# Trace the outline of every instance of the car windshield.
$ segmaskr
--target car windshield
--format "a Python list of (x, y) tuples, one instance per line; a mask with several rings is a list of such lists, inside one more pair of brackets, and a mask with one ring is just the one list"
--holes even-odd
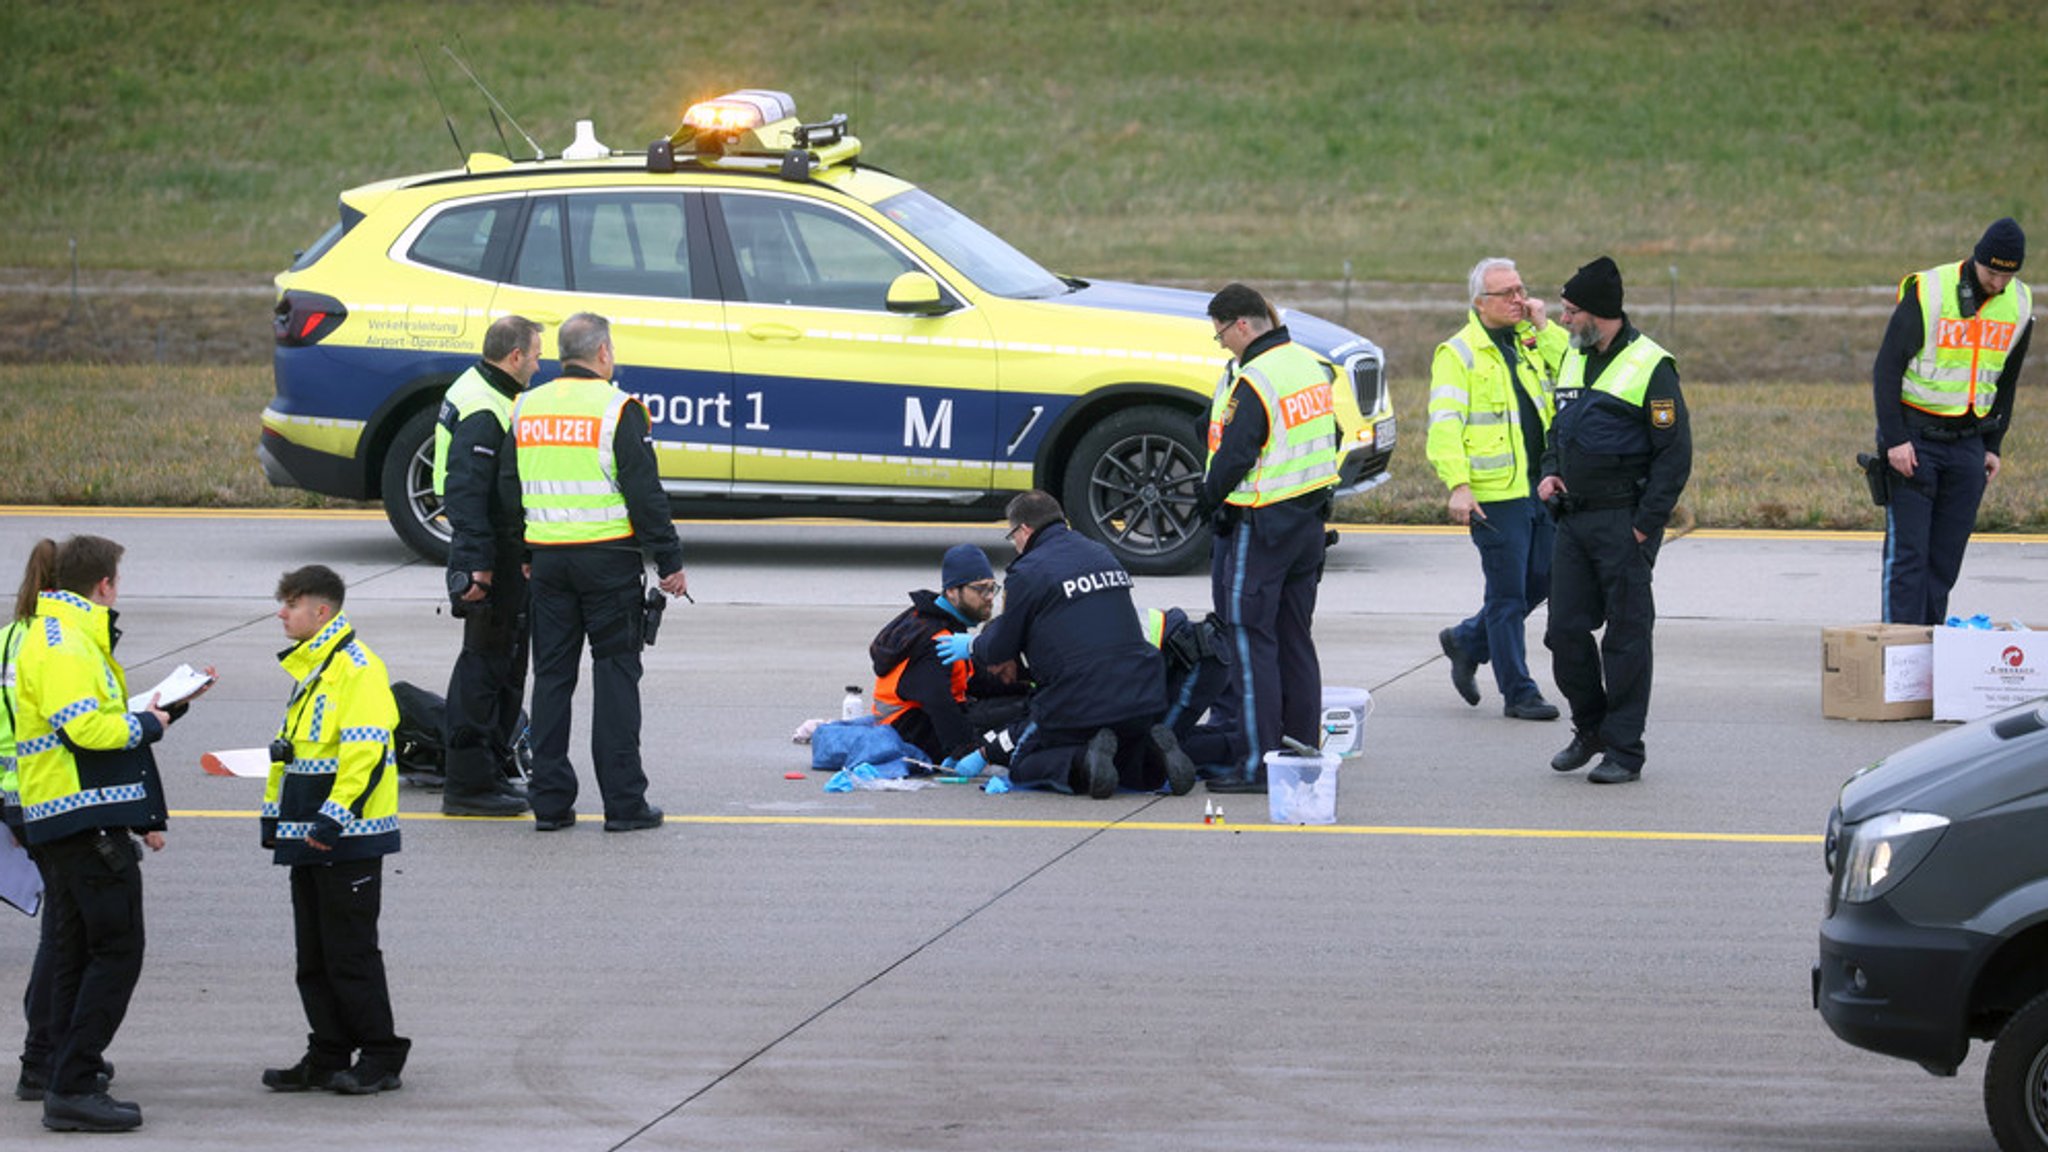
[(988, 293), (1011, 298), (1048, 298), (1066, 293), (1070, 288), (1055, 275), (970, 218), (926, 192), (914, 188), (881, 201), (875, 207)]

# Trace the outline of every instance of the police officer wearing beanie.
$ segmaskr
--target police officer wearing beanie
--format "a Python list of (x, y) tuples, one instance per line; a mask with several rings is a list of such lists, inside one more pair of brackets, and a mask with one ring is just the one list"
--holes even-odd
[(533, 677), (532, 737), (535, 750), (528, 793), (538, 831), (558, 831), (576, 823), (577, 780), (569, 758), (572, 701), (586, 638), (590, 646), (593, 688), (591, 750), (607, 831), (622, 832), (658, 828), (664, 814), (648, 804), (640, 744), (642, 653), (645, 643), (643, 555), (657, 567), (660, 591), (674, 598), (687, 593), (681, 546), (660, 480), (647, 408), (611, 383), (616, 361), (608, 320), (592, 313), (577, 313), (560, 324), (557, 341), (563, 375), (523, 394), (513, 411), (500, 483), (503, 498), (523, 516), (531, 574)]
[(1672, 355), (1634, 328), (1623, 309), (1623, 282), (1614, 261), (1604, 255), (1579, 269), (1564, 285), (1562, 314), (1571, 345), (1561, 366), (1538, 494), (1559, 513), (1545, 643), (1552, 653), (1554, 679), (1568, 703), (1574, 734), (1568, 746), (1551, 759), (1553, 770), (1571, 772), (1602, 756), (1587, 779), (1599, 785), (1637, 781), (1645, 760), (1643, 736), (1651, 688), (1654, 605), (1651, 574), (1666, 525), (1691, 472), (1692, 448), (1687, 410)]
[(1331, 367), (1292, 340), (1266, 300), (1249, 286), (1234, 283), (1217, 292), (1206, 308), (1218, 341), (1231, 355), (1212, 404), (1201, 506), (1212, 512), (1212, 591), (1216, 613), (1229, 629), (1234, 679), (1212, 708), (1212, 720), (1235, 733), (1231, 761), (1209, 777), (1208, 788), (1216, 792), (1265, 792), (1264, 754), (1282, 749), (1287, 737), (1315, 747), (1320, 742), (1321, 678), (1311, 628), (1326, 546), (1326, 525), (1339, 473), (1338, 429), (1334, 416)]
[(446, 766), (442, 813), (463, 816), (517, 816), (528, 807), (506, 770), (518, 737), (528, 658), (527, 582), (522, 570), (524, 518), (504, 502), (499, 490), (499, 460), (513, 404), (536, 372), (541, 355), (542, 326), (518, 315), (497, 318), (486, 332), (480, 361), (451, 384), (443, 400), (435, 429), (433, 482), (451, 532), (447, 576), (452, 603), (463, 619), (462, 647), (450, 675), (446, 699)]
[(1006, 572), (1006, 607), (974, 638), (957, 633), (934, 639), (934, 652), (949, 665), (967, 659), (987, 668), (1020, 661), (1034, 683), (1029, 719), (1010, 759), (1011, 784), (1109, 798), (1120, 787), (1150, 791), (1165, 785), (1177, 796), (1193, 788), (1196, 771), (1161, 718), (1166, 714), (1163, 664), (1159, 650), (1146, 639), (1131, 597), (1131, 579), (1106, 547), (1068, 528), (1061, 505), (1048, 493), (1032, 489), (1013, 498), (1007, 506), (1008, 538), (1020, 553)]
[(1878, 445), (1889, 465), (1881, 596), (1883, 620), (1895, 624), (1941, 624), (1948, 616), (1948, 603), (1987, 483), (2001, 471), (2001, 448), (2032, 329), (2032, 292), (2017, 277), (2025, 256), (2025, 237), (2019, 225), (2009, 216), (1990, 225), (1969, 258), (1905, 276), (1872, 371)]
[(986, 669), (968, 660), (949, 666), (939, 661), (931, 641), (939, 636), (966, 635), (991, 618), (1000, 588), (985, 552), (964, 542), (947, 550), (942, 560), (940, 592), (922, 589), (910, 593), (910, 604), (878, 633), (869, 649), (876, 680), (872, 695), (874, 714), (934, 761), (945, 761), (976, 775), (995, 751), (994, 763), (1007, 763), (1007, 750), (1000, 743), (1001, 735), (1026, 713), (1028, 685), (1020, 681), (1014, 665)]

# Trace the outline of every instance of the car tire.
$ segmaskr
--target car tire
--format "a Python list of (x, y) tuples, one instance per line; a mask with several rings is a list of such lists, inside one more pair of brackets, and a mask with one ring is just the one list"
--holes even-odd
[(1060, 494), (1070, 525), (1107, 546), (1130, 573), (1145, 575), (1182, 573), (1195, 569), (1208, 557), (1209, 526), (1195, 517), (1205, 462), (1198, 421), (1185, 411), (1159, 405), (1145, 405), (1118, 410), (1081, 436), (1065, 467)]
[(445, 564), (449, 549), (450, 533), (439, 499), (433, 494), (432, 477), (434, 432), (437, 410), (431, 406), (415, 412), (402, 423), (387, 449), (381, 465), (381, 495), (387, 516), (400, 538), (422, 557), (436, 564)]
[(2036, 996), (2009, 1019), (1996, 1038), (1985, 1070), (1984, 1093), (1986, 1114), (1999, 1148), (2006, 1152), (2043, 1152), (2048, 1149), (2048, 992)]

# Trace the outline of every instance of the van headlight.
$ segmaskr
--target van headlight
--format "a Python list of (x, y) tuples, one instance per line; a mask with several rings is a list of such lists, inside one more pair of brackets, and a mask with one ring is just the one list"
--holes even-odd
[(1897, 811), (1876, 816), (1847, 830), (1848, 839), (1841, 872), (1841, 898), (1848, 903), (1863, 903), (1876, 899), (1897, 885), (1927, 856), (1951, 822), (1945, 817), (1923, 812)]

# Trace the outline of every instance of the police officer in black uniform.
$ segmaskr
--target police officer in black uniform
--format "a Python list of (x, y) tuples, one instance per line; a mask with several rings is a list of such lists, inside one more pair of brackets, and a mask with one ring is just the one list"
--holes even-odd
[[(1550, 763), (1557, 772), (1574, 771), (1604, 753), (1588, 780), (1604, 784), (1636, 781), (1644, 764), (1643, 732), (1651, 688), (1654, 605), (1651, 573), (1664, 530), (1692, 468), (1689, 421), (1673, 357), (1634, 328), (1623, 309), (1623, 283), (1614, 261), (1604, 256), (1580, 268), (1563, 288), (1563, 319), (1572, 340), (1558, 381), (1556, 417), (1550, 430), (1538, 493), (1559, 515), (1545, 644), (1552, 651), (1554, 679), (1569, 703), (1575, 735)], [(1597, 647), (1593, 633), (1605, 624)]]
[(528, 658), (528, 590), (522, 564), (524, 517), (506, 504), (499, 490), (498, 460), (506, 435), (510, 406), (534, 375), (541, 351), (542, 326), (519, 315), (497, 319), (486, 332), (482, 359), (450, 388), (440, 411), (437, 447), (444, 510), (451, 532), (447, 572), (451, 601), (463, 620), (462, 647), (450, 675), (446, 700), (446, 770), (441, 809), (446, 815), (514, 817), (527, 811), (527, 803), (507, 770), (519, 732)]
[(1131, 578), (1105, 547), (1069, 529), (1058, 501), (1044, 491), (1032, 490), (1013, 498), (1006, 509), (1010, 539), (1020, 552), (1005, 574), (1006, 607), (975, 638), (957, 634), (935, 638), (935, 649), (948, 663), (970, 656), (978, 667), (994, 667), (1020, 658), (1034, 686), (1029, 721), (1010, 760), (1011, 783), (1107, 798), (1120, 786), (1151, 791), (1166, 783), (1177, 796), (1192, 789), (1196, 771), (1161, 720), (1166, 711), (1163, 665), (1159, 650), (1147, 641), (1131, 597)]

